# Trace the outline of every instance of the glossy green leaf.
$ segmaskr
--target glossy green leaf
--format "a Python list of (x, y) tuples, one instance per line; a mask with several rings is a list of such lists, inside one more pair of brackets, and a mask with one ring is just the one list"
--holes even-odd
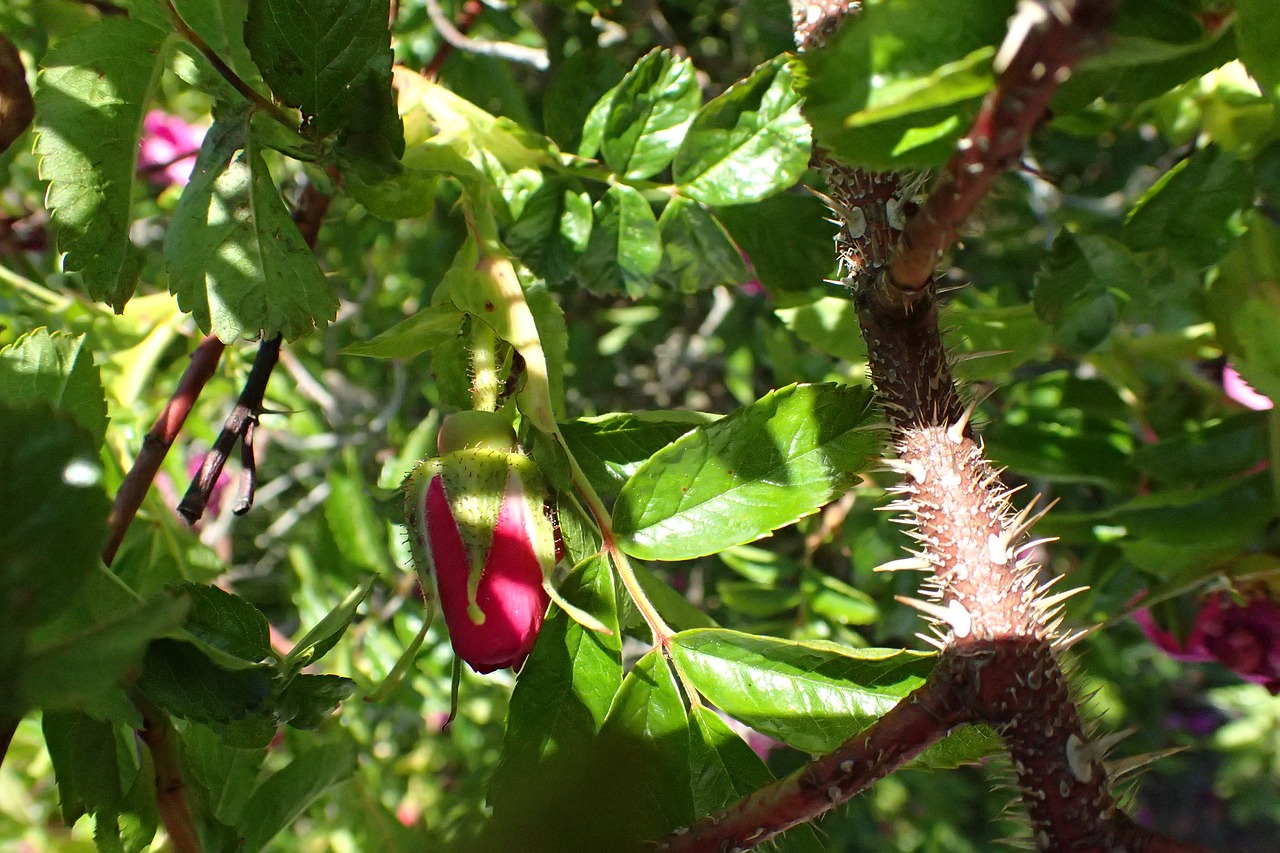
[(641, 179), (655, 175), (671, 162), (700, 103), (700, 94), (692, 64), (686, 58), (678, 58), (664, 50), (655, 50), (643, 57), (612, 92), (604, 118), (601, 154), (610, 168), (628, 178)]
[(707, 427), (699, 427), (657, 453), (630, 478), (619, 495), (614, 511), (614, 528), (625, 551), (643, 559), (678, 560), (705, 555), (754, 540), (811, 513), (849, 488), (879, 450), (881, 437), (873, 425), (878, 417), (867, 389), (835, 385), (799, 385), (781, 389)]
[(715, 421), (714, 416), (694, 412), (674, 411), (618, 413), (578, 419), (561, 425), (561, 431), (571, 451), (594, 488), (606, 500), (612, 500), (630, 476), (657, 451), (694, 428)]
[[(326, 136), (341, 128), (374, 134), (389, 117), (399, 124), (390, 87), (391, 75), (390, 33), (388, 28), (389, 0), (250, 0), (244, 26), (244, 41), (276, 98), (301, 110), (307, 118), (309, 130), (319, 136)], [(403, 154), (403, 139), (394, 155)]]
[(659, 279), (684, 292), (690, 293), (716, 286), (730, 286), (747, 282), (752, 278), (741, 252), (712, 213), (698, 203), (678, 196), (667, 204), (659, 220), (663, 251), (662, 264), (658, 274)]
[(762, 285), (776, 296), (791, 291), (804, 291), (823, 286), (823, 279), (830, 277), (834, 267), (832, 248), (836, 230), (826, 219), (828, 214), (822, 202), (807, 194), (781, 194), (755, 204), (717, 209), (716, 214), (734, 241), (747, 256), (751, 270)]
[(1249, 218), (1249, 231), (1221, 263), (1218, 276), (1212, 283), (1206, 303), (1207, 312), (1214, 321), (1219, 338), (1244, 379), (1258, 391), (1274, 400), (1280, 400), (1280, 335), (1275, 334), (1280, 325), (1280, 229), (1263, 216), (1254, 215)]
[(1169, 170), (1138, 200), (1125, 222), (1122, 240), (1131, 247), (1140, 250), (1166, 249), (1175, 258), (1198, 267), (1208, 266), (1218, 261), (1232, 246), (1241, 230), (1232, 219), (1252, 203), (1251, 175), (1248, 165), (1220, 148), (1209, 147), (1196, 151)]
[(794, 73), (787, 57), (779, 56), (756, 69), (753, 73), (704, 106), (696, 116), (676, 154), (673, 166), (674, 179), (681, 194), (709, 205), (730, 205), (757, 201), (794, 185), (808, 166), (811, 144), (809, 127), (800, 110), (800, 98), (794, 86)]
[(1241, 59), (1260, 86), (1276, 105), (1280, 108), (1280, 52), (1276, 48), (1280, 41), (1280, 19), (1273, 4), (1267, 0), (1239, 0), (1235, 6), (1237, 17), (1237, 39)]
[(614, 632), (612, 636), (600, 634), (583, 627), (553, 605), (553, 613), (544, 623), (535, 648), (522, 670), (512, 697), (500, 760), (490, 784), (489, 798), (496, 811), (522, 808), (528, 787), (536, 782), (547, 763), (559, 755), (581, 755), (590, 745), (603, 723), (623, 679), (614, 574), (602, 557), (595, 557), (573, 572), (558, 591), (572, 604), (592, 614)]
[(660, 266), (662, 258), (662, 246), (658, 222), (649, 203), (639, 191), (627, 185), (618, 184), (611, 187), (594, 208), (595, 221), (585, 250), (576, 267), (578, 277), (587, 288), (599, 294), (624, 294), (637, 298), (645, 294)]
[(243, 850), (247, 853), (255, 853), (265, 847), (276, 835), (289, 826), (326, 790), (349, 777), (355, 771), (356, 755), (353, 747), (345, 743), (323, 745), (299, 753), (292, 762), (263, 781), (254, 791), (244, 809), (244, 818), (239, 828), (245, 839)]
[(341, 354), (381, 358), (410, 359), (450, 341), (459, 334), (462, 324), (462, 313), (450, 304), (441, 304), (424, 308), (369, 340), (348, 345), (341, 350)]
[(875, 601), (869, 595), (837, 578), (815, 570), (805, 570), (802, 588), (810, 610), (836, 624), (845, 625), (872, 625), (879, 619), (880, 613)]
[(85, 337), (47, 331), (42, 328), (20, 337), (11, 345), (0, 350), (0, 397), (13, 406), (30, 406), (41, 403), (64, 413), (90, 433), (96, 446), (101, 446), (107, 426), (107, 408), (100, 375), (92, 354), (85, 346)]
[[(827, 753), (872, 723), (925, 681), (934, 664), (935, 656), (906, 650), (847, 648), (821, 641), (802, 643), (717, 629), (686, 631), (674, 636), (670, 649), (674, 660), (700, 693), (721, 710), (766, 735), (812, 754)], [(985, 732), (975, 732), (957, 739), (941, 742), (920, 759), (930, 766), (953, 766), (979, 760), (990, 753), (994, 744)]]
[(1052, 326), (1058, 344), (1071, 352), (1084, 352), (1099, 346), (1107, 337), (1119, 319), (1122, 305), (1141, 288), (1145, 280), (1143, 268), (1123, 244), (1104, 236), (1073, 233), (1062, 231), (1054, 242), (1053, 249), (1035, 278), (1034, 303), (1037, 315)]
[(108, 301), (119, 312), (133, 294), (142, 256), (129, 238), (138, 143), (145, 103), (163, 64), (165, 32), (139, 20), (111, 16), (88, 26), (63, 39), (45, 56), (36, 97), (40, 177), (50, 182), (47, 200), (67, 271), (79, 272), (92, 299)]
[(170, 287), (183, 309), (192, 313), (200, 327), (228, 343), (243, 335), (251, 337), (282, 335), (292, 340), (334, 317), (338, 301), (274, 186), (259, 145), (248, 129), (248, 112), (241, 111), (222, 116), (210, 129), (199, 154), (193, 176), (177, 207), (165, 243), (165, 258), (170, 276)]
[(968, 124), (979, 99), (993, 87), (992, 61), (1014, 7), (1013, 2), (984, 2), (980, 0), (874, 0), (863, 4), (857, 26), (842, 27), (821, 50), (807, 51), (802, 57), (808, 77), (803, 87), (806, 114), (820, 143), (841, 159), (862, 167), (878, 169), (941, 165)]

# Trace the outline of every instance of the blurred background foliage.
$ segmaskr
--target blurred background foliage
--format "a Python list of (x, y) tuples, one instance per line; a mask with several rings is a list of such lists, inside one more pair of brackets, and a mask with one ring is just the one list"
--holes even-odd
[[(1124, 4), (1119, 53), (1086, 68), (1065, 88), (1021, 168), (1004, 177), (968, 228), (947, 275), (964, 284), (944, 311), (956, 353), (999, 352), (963, 363), (958, 372), (982, 403), (986, 449), (1011, 479), (1061, 501), (1044, 523), (1052, 568), (1091, 588), (1068, 608), (1072, 625), (1107, 624), (1080, 647), (1077, 681), (1104, 729), (1134, 727), (1125, 755), (1182, 747), (1132, 783), (1132, 803), (1143, 821), (1222, 850), (1273, 851), (1280, 827), (1280, 700), (1215, 663), (1176, 663), (1123, 614), (1142, 591), (1188, 593), (1166, 601), (1159, 620), (1186, 636), (1203, 582), (1277, 588), (1280, 538), (1266, 458), (1275, 448), (1275, 413), (1249, 411), (1223, 393), (1224, 364), (1270, 346), (1231, 311), (1256, 256), (1280, 245), (1280, 130), (1276, 104), (1236, 62), (1231, 3), (1164, 0)], [(270, 386), (258, 442), (260, 492), (251, 514), (233, 517), (234, 484), (193, 531), (172, 510), (247, 375), (253, 346), (230, 346), (114, 564), (119, 576), (152, 584), (214, 582), (254, 603), (286, 647), (375, 572), (378, 576), (360, 615), (320, 668), (355, 680), (357, 698), (376, 689), (424, 619), (397, 516), (401, 478), (432, 447), (440, 413), (463, 406), (466, 379), (449, 347), (401, 360), (340, 355), (426, 305), (465, 236), (455, 187), (444, 180), (428, 188), (419, 217), (385, 221), (339, 193), (317, 239), (322, 266), (340, 301), (335, 322), (287, 346)], [(661, 281), (638, 297), (593, 292), (568, 276), (551, 287), (567, 318), (566, 407), (571, 418), (659, 408), (725, 413), (789, 382), (866, 381), (865, 355), (845, 293), (820, 281), (833, 272), (832, 234), (817, 200), (798, 191), (720, 213), (745, 257), (736, 277), (684, 287)], [(470, 37), (546, 48), (549, 70), (445, 48), (422, 3), (404, 1), (394, 25), (395, 60), (415, 69), (437, 64), (440, 83), (478, 106), (576, 149), (589, 108), (655, 45), (690, 57), (705, 101), (792, 45), (789, 8), (781, 1), (441, 3), (451, 19), (473, 14)], [(350, 701), (314, 731), (287, 730), (265, 757), (271, 768), (323, 746), (355, 756), (269, 849), (283, 851), (444, 850), (484, 822), (486, 785), (498, 758), (514, 676), (463, 674), (458, 717), (446, 731), (451, 651), (438, 623), (409, 677), (381, 703)], [(140, 292), (121, 317), (82, 296), (57, 263), (29, 133), (1, 156), (0, 347), (42, 328), (87, 337), (106, 391), (110, 427), (104, 452), (110, 493), (187, 362), (197, 331), (164, 289), (159, 248), (178, 193), (169, 185), (141, 181), (132, 238), (144, 250)], [(908, 573), (874, 574), (872, 568), (900, 555), (900, 532), (878, 511), (889, 477), (876, 473), (827, 509), (757, 546), (651, 569), (720, 626), (756, 633), (886, 647), (917, 646), (918, 616), (893, 602), (917, 583)], [(999, 817), (1013, 793), (1000, 761), (949, 772), (901, 771), (816, 824), (825, 850), (984, 852), (1018, 829)], [(89, 820), (65, 828), (38, 717), (21, 723), (0, 773), (0, 848), (22, 852), (94, 850)], [(58, 41), (114, 9), (109, 3), (11, 0), (0, 11), (0, 26), (32, 70)], [(166, 69), (153, 107), (196, 125), (207, 125), (212, 102)], [(272, 170), (287, 199), (325, 174), (271, 154)], [(776, 774), (800, 766), (805, 756), (781, 746), (767, 753)], [(1275, 395), (1275, 362), (1252, 372), (1257, 389)], [(628, 640), (628, 662), (644, 650)], [(594, 202), (606, 187), (584, 186)]]

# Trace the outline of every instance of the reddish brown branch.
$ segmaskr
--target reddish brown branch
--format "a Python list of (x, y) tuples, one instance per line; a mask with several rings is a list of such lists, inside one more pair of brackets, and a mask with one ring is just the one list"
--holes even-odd
[(931, 280), (939, 256), (953, 244), (957, 230), (1000, 175), (1019, 157), (1037, 123), (1044, 114), (1051, 97), (1085, 52), (1100, 40), (1114, 12), (1114, 0), (1056, 0), (1052, 2), (1022, 1), (996, 58), (997, 86), (985, 99), (970, 131), (961, 141), (920, 211), (908, 222), (890, 268), (890, 286), (906, 292), (919, 291)]
[(814, 818), (848, 800), (923, 752), (965, 720), (963, 707), (950, 679), (930, 679), (868, 728), (846, 742), (840, 748), (796, 772), (762, 788), (736, 804), (664, 839), (657, 849), (674, 853), (743, 850), (771, 839), (791, 827)]
[(143, 727), (138, 734), (150, 753), (154, 770), (157, 809), (173, 848), (178, 853), (202, 853), (203, 848), (197, 828), (187, 802), (185, 781), (182, 773), (177, 734), (166, 714), (138, 692), (134, 690), (132, 698), (143, 719)]
[(121, 484), (108, 520), (109, 538), (102, 552), (102, 559), (108, 566), (112, 563), (126, 532), (167, 454), (206, 383), (212, 378), (225, 347), (219, 339), (208, 335), (199, 344), (173, 395), (144, 438), (143, 446), (130, 470)]

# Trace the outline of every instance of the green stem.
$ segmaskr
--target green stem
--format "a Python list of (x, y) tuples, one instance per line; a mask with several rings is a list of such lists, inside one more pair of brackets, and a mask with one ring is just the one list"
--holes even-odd
[(473, 408), (480, 411), (496, 412), (500, 388), (495, 350), (497, 343), (496, 335), (489, 325), (475, 317), (471, 323), (470, 343), (472, 368), (472, 386)]

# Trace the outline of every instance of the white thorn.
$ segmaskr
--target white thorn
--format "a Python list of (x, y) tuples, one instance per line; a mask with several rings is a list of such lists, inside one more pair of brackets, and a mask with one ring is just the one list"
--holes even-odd
[(1060, 604), (1075, 595), (1088, 589), (1088, 586), (1083, 586), (1064, 591), (1053, 595), (1038, 599), (1035, 603), (1038, 609), (1044, 612), (1056, 605)]
[(945, 650), (946, 642), (935, 637), (921, 633), (916, 633), (915, 636), (925, 642), (935, 647), (940, 651)]
[(964, 438), (964, 434), (967, 426), (980, 401), (980, 398), (976, 398), (970, 402), (958, 420), (947, 428), (946, 433), (947, 438), (955, 445), (959, 445)]
[(874, 568), (873, 571), (878, 572), (917, 571), (926, 571), (932, 569), (932, 564), (929, 560), (917, 557), (908, 557), (887, 562)]

